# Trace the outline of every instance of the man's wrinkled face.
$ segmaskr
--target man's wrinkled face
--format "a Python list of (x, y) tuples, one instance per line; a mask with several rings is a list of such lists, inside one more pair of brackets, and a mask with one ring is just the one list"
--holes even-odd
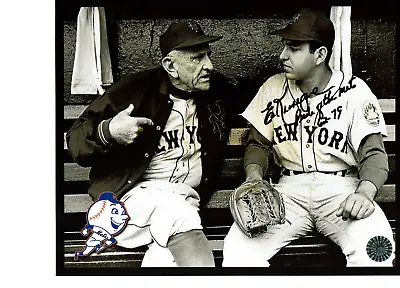
[(178, 74), (178, 79), (180, 83), (180, 88), (185, 91), (191, 92), (198, 91), (205, 91), (209, 90), (210, 86), (210, 78), (213, 67), (212, 63), (209, 57), (211, 53), (210, 49), (207, 45), (197, 49), (186, 50), (175, 50), (171, 57), (173, 61), (173, 65), (176, 70)]

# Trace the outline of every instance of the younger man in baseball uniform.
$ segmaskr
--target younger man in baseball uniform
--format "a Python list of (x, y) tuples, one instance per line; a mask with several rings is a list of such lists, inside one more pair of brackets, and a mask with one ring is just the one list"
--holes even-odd
[[(395, 248), (391, 228), (384, 213), (374, 200), (377, 192), (387, 179), (388, 161), (382, 138), (387, 136), (386, 127), (377, 98), (364, 81), (353, 75), (347, 75), (328, 66), (335, 35), (334, 28), (330, 20), (321, 12), (302, 9), (286, 27), (273, 33), (282, 37), (283, 49), (280, 55), (283, 73), (272, 76), (263, 84), (254, 98), (242, 115), (251, 125), (244, 160), (247, 181), (258, 180), (270, 174), (274, 157), (280, 168), (281, 178), (273, 186), (282, 194), (286, 211), (286, 220), (284, 224), (268, 227), (267, 231), (254, 238), (247, 238), (234, 223), (224, 241), (224, 266), (269, 266), (269, 261), (282, 247), (314, 230), (328, 237), (340, 247), (347, 260), (347, 266), (391, 266)], [(372, 243), (379, 236), (382, 244), (375, 254), (386, 252), (385, 257), (376, 257), (367, 251), (367, 245)]]
[(222, 165), (222, 155), (229, 136), (229, 118), (242, 112), (252, 98), (243, 98), (238, 89), (220, 74), (215, 72), (210, 57), (209, 43), (216, 41), (223, 37), (205, 35), (201, 27), (193, 21), (185, 21), (171, 24), (160, 38), (160, 45), (162, 56), (162, 66), (125, 77), (115, 84), (89, 105), (67, 134), (68, 146), (72, 156), (79, 165), (91, 167), (89, 193), (94, 200), (104, 191), (114, 192), (127, 209), (130, 219), (124, 231), (116, 237), (117, 245), (130, 248), (150, 245), (141, 266), (214, 266), (214, 257), (203, 232), (199, 213), (200, 203), (205, 203), (205, 193), (212, 191)]

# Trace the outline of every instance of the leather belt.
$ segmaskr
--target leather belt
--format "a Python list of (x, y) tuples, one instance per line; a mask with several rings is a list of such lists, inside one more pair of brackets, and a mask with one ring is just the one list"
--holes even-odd
[(343, 177), (345, 177), (345, 175), (351, 170), (345, 170), (332, 172), (318, 171), (305, 172), (303, 171), (296, 171), (285, 169), (282, 171), (282, 175), (291, 176), (297, 175), (305, 173), (317, 172), (327, 174), (335, 175)]

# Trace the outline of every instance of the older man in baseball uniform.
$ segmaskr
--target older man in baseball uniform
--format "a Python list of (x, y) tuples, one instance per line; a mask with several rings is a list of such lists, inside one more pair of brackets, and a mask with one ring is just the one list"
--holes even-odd
[(330, 68), (328, 64), (335, 36), (334, 28), (330, 20), (321, 12), (303, 8), (286, 27), (272, 33), (281, 36), (283, 47), (280, 57), (283, 73), (272, 76), (263, 84), (254, 98), (242, 115), (252, 125), (243, 162), (248, 181), (261, 179), (270, 173), (274, 165), (280, 167), (280, 177), (277, 183), (270, 183), (282, 194), (286, 211), (286, 224), (268, 227), (267, 231), (254, 238), (246, 237), (234, 223), (224, 241), (224, 266), (269, 266), (269, 261), (282, 247), (314, 230), (328, 237), (340, 247), (347, 260), (347, 266), (391, 266), (395, 248), (391, 228), (384, 213), (374, 200), (375, 195), (387, 179), (388, 161), (382, 138), (387, 136), (386, 127), (378, 101), (365, 82), (359, 78)]
[(94, 200), (104, 191), (113, 191), (124, 204), (130, 217), (128, 224), (124, 231), (116, 237), (117, 245), (130, 248), (146, 245), (150, 247), (145, 256), (141, 266), (214, 266), (214, 257), (202, 229), (201, 220), (198, 213), (201, 203), (205, 203), (205, 196), (212, 191), (222, 165), (222, 152), (228, 140), (231, 116), (240, 114), (251, 101), (251, 97), (244, 98), (240, 89), (219, 73), (215, 72), (210, 57), (209, 43), (219, 40), (222, 36), (209, 36), (205, 34), (199, 24), (193, 21), (183, 21), (171, 24), (160, 38), (160, 47), (163, 58), (160, 67), (125, 77), (115, 84), (89, 105), (67, 134), (69, 151), (78, 164), (91, 167), (89, 193)]

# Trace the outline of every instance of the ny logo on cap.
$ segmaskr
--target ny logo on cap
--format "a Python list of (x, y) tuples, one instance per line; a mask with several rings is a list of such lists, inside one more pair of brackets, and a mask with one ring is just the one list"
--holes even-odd
[(289, 22), (289, 24), (292, 24), (297, 21), (300, 16), (300, 13), (298, 13), (295, 15), (294, 16)]
[(196, 22), (192, 20), (188, 20), (190, 21), (187, 21), (189, 28), (193, 31), (197, 33), (202, 32), (202, 30), (199, 24)]

